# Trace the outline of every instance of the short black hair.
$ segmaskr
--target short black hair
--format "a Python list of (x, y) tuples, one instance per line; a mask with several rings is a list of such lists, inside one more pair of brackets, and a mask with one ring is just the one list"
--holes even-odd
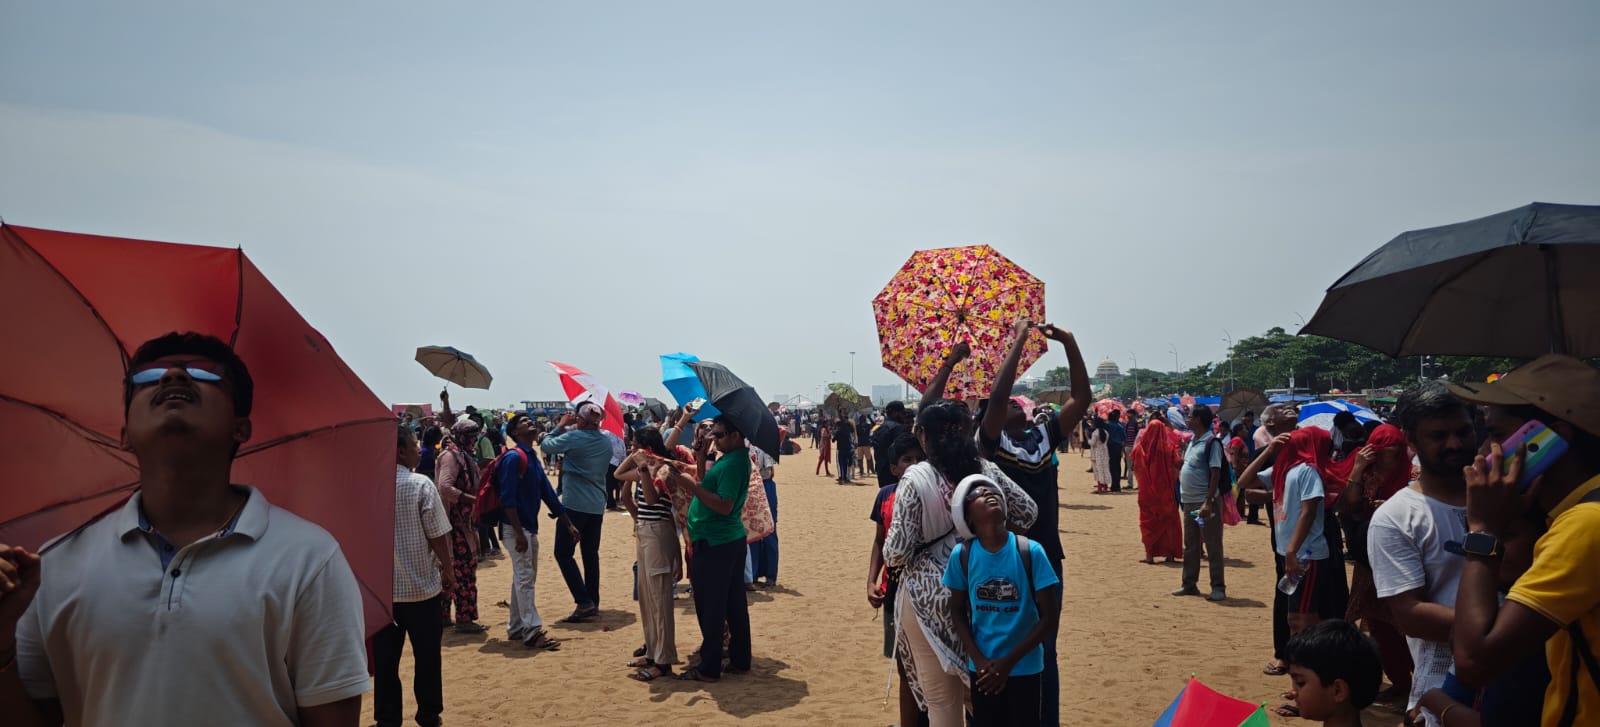
[[(180, 333), (172, 332), (141, 344), (128, 363), (128, 376), (144, 365), (172, 356), (194, 356), (207, 359), (222, 365), (225, 371), (224, 376), (232, 392), (232, 401), (235, 417), (249, 417), (253, 409), (253, 381), (245, 364), (229, 344), (213, 336), (191, 332)], [(125, 415), (133, 397), (134, 387), (124, 376)]]
[(434, 426), (426, 429), (423, 434), (422, 439), (422, 443), (425, 448), (432, 448), (438, 445), (443, 439), (443, 432), (440, 427)]
[(1468, 404), (1454, 394), (1442, 383), (1435, 381), (1426, 381), (1402, 393), (1396, 404), (1396, 418), (1402, 430), (1408, 434), (1414, 434), (1422, 420), (1444, 417), (1468, 412)]
[(533, 421), (532, 417), (525, 413), (517, 413), (507, 422), (506, 429), (508, 433), (516, 428), (516, 427), (521, 420)]
[(397, 426), (397, 446), (402, 448), (408, 445), (415, 437), (414, 433), (406, 426), (402, 424)]
[(1325, 687), (1337, 679), (1343, 679), (1349, 687), (1352, 706), (1359, 711), (1374, 703), (1382, 677), (1382, 667), (1376, 643), (1353, 625), (1343, 620), (1334, 619), (1320, 622), (1302, 631), (1289, 640), (1283, 651), (1283, 658), (1286, 663), (1308, 669), (1315, 673)]
[(743, 432), (739, 428), (732, 420), (725, 415), (719, 415), (712, 420), (714, 424), (721, 424), (728, 433), (737, 433), (743, 436)]
[(1192, 408), (1191, 416), (1200, 421), (1203, 428), (1209, 428), (1214, 420), (1215, 414), (1208, 406), (1197, 404)]
[(1119, 422), (1121, 418), (1121, 411), (1114, 409), (1108, 413), (1108, 417), (1110, 421), (1115, 422)]
[(892, 441), (888, 449), (889, 463), (893, 464), (909, 452), (916, 452), (918, 456), (922, 456), (921, 446), (915, 435), (907, 431), (903, 431)]

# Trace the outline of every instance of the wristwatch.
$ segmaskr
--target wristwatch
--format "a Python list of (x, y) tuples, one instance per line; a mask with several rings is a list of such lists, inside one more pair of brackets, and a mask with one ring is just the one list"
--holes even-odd
[(1489, 558), (1501, 556), (1502, 552), (1500, 539), (1492, 533), (1477, 531), (1468, 533), (1462, 541), (1462, 550), (1466, 555)]

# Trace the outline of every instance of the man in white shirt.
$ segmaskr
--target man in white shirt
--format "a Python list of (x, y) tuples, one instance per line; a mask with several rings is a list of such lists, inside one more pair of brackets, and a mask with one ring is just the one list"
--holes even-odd
[[(1416, 708), (1423, 694), (1442, 685), (1453, 664), (1451, 639), (1458, 582), (1465, 562), (1460, 546), (1467, 532), (1464, 469), (1473, 463), (1478, 443), (1469, 407), (1441, 384), (1429, 382), (1407, 391), (1398, 401), (1396, 413), (1401, 427), (1421, 464), (1421, 476), (1409, 487), (1401, 490), (1379, 507), (1369, 525), (1368, 548), (1377, 595), (1391, 608), (1397, 628), (1406, 636), (1414, 666), (1413, 684), (1407, 707)], [(1438, 717), (1424, 710), (1428, 727), (1439, 727)]]
[(417, 701), (416, 722), (423, 727), (437, 727), (443, 710), (441, 641), (445, 623), (442, 591), (454, 585), (453, 557), (450, 539), (451, 525), (436, 486), (425, 476), (412, 472), (421, 459), (419, 442), (407, 428), (398, 428), (394, 541), (394, 621), (372, 637), (375, 697), (374, 716), (378, 727), (398, 727), (402, 722), (401, 682), (398, 669), (405, 640), (410, 637), (414, 661), (414, 691)]
[(230, 484), (231, 465), (239, 446), (250, 439), (254, 384), (244, 363), (226, 343), (207, 335), (171, 333), (143, 344), (132, 357), (124, 383), (125, 441), (139, 464), (139, 490), (119, 509), (46, 545), (40, 554), (0, 544), (0, 719), (6, 726), (238, 724), (321, 727), (353, 727), (359, 720), (361, 696), (368, 688), (360, 591), (336, 541), (324, 530), (268, 503), (256, 489)]

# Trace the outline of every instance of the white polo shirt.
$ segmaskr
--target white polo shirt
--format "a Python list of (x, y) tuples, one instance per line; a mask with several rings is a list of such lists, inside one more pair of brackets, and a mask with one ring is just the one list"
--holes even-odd
[(141, 524), (139, 492), (116, 512), (44, 548), (41, 588), (17, 627), (17, 671), (27, 691), (35, 699), (59, 698), (67, 724), (88, 726), (141, 724), (190, 725), (215, 724), (298, 725), (298, 708), (326, 704), (368, 692), (361, 594), (335, 539), (319, 527), (271, 504), (252, 487), (247, 500), (232, 529), (175, 550), (167, 567)]

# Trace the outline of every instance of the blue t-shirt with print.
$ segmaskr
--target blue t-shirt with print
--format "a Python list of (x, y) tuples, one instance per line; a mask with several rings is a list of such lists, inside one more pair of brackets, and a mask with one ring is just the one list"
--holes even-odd
[[(961, 543), (953, 550), (943, 577), (943, 584), (953, 590), (966, 591), (974, 641), (988, 659), (1002, 658), (1020, 643), (1041, 618), (1032, 593), (1027, 593), (1028, 580), (1014, 534), (1008, 532), (1006, 545), (998, 553), (991, 553), (976, 540)], [(1044, 590), (1060, 583), (1041, 545), (1030, 540), (1032, 578), (1034, 590)], [(1044, 665), (1044, 652), (1042, 644), (1035, 647), (1012, 668), (1010, 676), (1023, 676), (1041, 673)], [(964, 549), (973, 548), (967, 570), (963, 571)], [(969, 669), (976, 669), (974, 662), (969, 658)]]

